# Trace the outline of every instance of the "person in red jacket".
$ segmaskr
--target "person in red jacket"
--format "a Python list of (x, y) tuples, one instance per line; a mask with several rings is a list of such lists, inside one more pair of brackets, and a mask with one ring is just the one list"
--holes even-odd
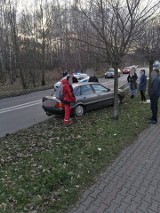
[(70, 78), (71, 80), (70, 76), (67, 76), (67, 79), (62, 80), (63, 88), (63, 92), (64, 96), (63, 100), (65, 112), (64, 119), (64, 123), (66, 126), (69, 122), (70, 115), (71, 111), (71, 107), (70, 104), (75, 102), (75, 98), (73, 93), (73, 89), (70, 83)]

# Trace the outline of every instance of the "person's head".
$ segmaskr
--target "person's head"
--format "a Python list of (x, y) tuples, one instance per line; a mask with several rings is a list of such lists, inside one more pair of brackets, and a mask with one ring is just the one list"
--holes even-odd
[(130, 74), (132, 77), (135, 73), (135, 69), (133, 68), (132, 69), (131, 67)]
[(74, 75), (72, 78), (72, 82), (74, 83), (78, 83), (78, 81), (76, 77)]
[(154, 69), (151, 73), (151, 77), (152, 79), (156, 78), (159, 74), (159, 69)]
[(67, 78), (68, 83), (71, 85), (72, 83), (72, 76), (70, 75), (68, 75)]
[(141, 69), (143, 70), (140, 70), (140, 75), (144, 75), (145, 73), (145, 69)]

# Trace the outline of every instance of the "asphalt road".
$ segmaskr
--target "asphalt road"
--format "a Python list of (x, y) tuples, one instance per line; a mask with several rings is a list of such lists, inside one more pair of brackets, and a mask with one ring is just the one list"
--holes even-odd
[[(15, 97), (0, 99), (0, 137), (1, 137), (5, 136), (8, 132), (10, 134), (16, 132), (17, 130), (24, 129), (38, 123), (48, 119), (48, 118), (42, 108), (42, 97), (51, 94), (52, 90), (51, 89), (49, 90), (41, 91), (32, 93), (25, 95)], [(100, 77), (99, 82), (110, 88), (113, 88), (113, 79), (109, 79), (101, 78)], [(119, 79), (119, 87), (125, 83), (128, 81), (126, 81), (127, 75), (122, 75)], [(137, 72), (138, 74), (138, 69)]]

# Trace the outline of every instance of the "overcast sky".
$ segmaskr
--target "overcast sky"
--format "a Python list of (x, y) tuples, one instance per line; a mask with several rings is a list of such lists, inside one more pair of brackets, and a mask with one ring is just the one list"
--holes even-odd
[[(12, 0), (14, 1), (18, 1), (18, 10), (22, 10), (25, 9), (26, 6), (28, 8), (33, 6), (35, 2), (40, 2), (40, 0)], [(160, 1), (158, 0), (143, 0), (145, 6), (146, 5), (150, 5), (150, 6), (154, 4), (154, 3), (158, 3)], [(63, 2), (67, 1), (65, 0), (57, 0), (60, 1), (58, 2), (63, 4)], [(72, 1), (73, 0), (67, 0), (68, 3)], [(53, 0), (48, 0), (48, 2), (51, 1)], [(81, 1), (82, 3), (82, 0)]]

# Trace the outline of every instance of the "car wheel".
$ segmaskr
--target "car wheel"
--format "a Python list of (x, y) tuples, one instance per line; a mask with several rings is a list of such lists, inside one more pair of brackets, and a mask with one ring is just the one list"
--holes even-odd
[(74, 109), (74, 115), (78, 117), (79, 117), (83, 116), (85, 111), (84, 106), (80, 105), (77, 105)]
[(119, 94), (118, 97), (117, 104), (120, 105), (122, 104), (122, 98)]

